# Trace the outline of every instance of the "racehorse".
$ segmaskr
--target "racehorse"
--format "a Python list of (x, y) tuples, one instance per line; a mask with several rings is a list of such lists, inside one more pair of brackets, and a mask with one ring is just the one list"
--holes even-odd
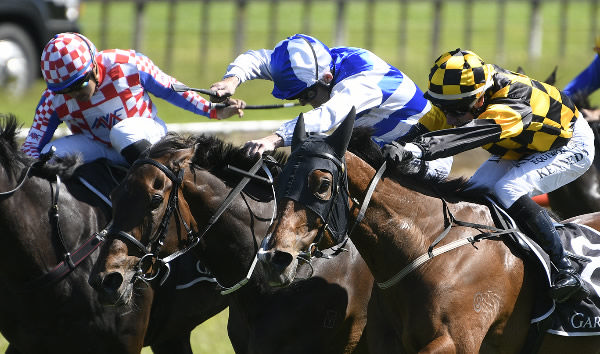
[[(188, 250), (194, 253), (212, 273), (223, 287), (229, 301), (228, 333), (235, 353), (362, 353), (366, 350), (362, 335), (366, 320), (366, 310), (372, 286), (372, 277), (353, 244), (349, 242), (341, 249), (323, 251), (329, 256), (302, 268), (302, 274), (310, 279), (296, 281), (285, 289), (271, 289), (264, 283), (262, 267), (255, 267), (258, 246), (272, 220), (274, 201), (269, 198), (270, 185), (247, 176), (261, 167), (261, 160), (247, 156), (243, 150), (210, 136), (184, 137), (171, 133), (151, 147), (147, 158), (138, 160), (129, 171), (127, 176), (111, 195), (114, 207), (113, 226), (96, 265), (96, 288), (108, 302), (126, 301), (131, 298), (132, 286), (149, 278), (163, 278), (164, 260)], [(178, 231), (161, 232), (165, 221), (172, 218), (180, 226)], [(228, 165), (235, 166), (242, 174), (233, 173)], [(144, 258), (154, 260), (144, 265)], [(242, 181), (249, 182), (242, 190)]]
[[(292, 151), (280, 177), (278, 197), (278, 221), (262, 244), (261, 259), (270, 270), (269, 282), (284, 284), (290, 283), (295, 275), (295, 261), (298, 255), (309, 252), (323, 235), (330, 235), (347, 231), (375, 278), (367, 325), (368, 342), (371, 353), (409, 352), (448, 353), (516, 353), (521, 352), (527, 336), (538, 277), (517, 255), (518, 249), (507, 243), (476, 238), (483, 232), (471, 227), (456, 225), (448, 228), (444, 220), (460, 220), (465, 223), (495, 225), (486, 206), (459, 200), (459, 191), (466, 182), (461, 179), (433, 184), (416, 178), (388, 175), (376, 183), (384, 160), (380, 150), (367, 135), (355, 135), (353, 153), (347, 151), (356, 111), (352, 109), (345, 121), (328, 137), (305, 134), (303, 118), (299, 116), (292, 142)], [(593, 353), (600, 351), (600, 339), (592, 337), (560, 337), (547, 334), (538, 351), (542, 353)], [(336, 218), (348, 217), (348, 223), (338, 223), (337, 229), (330, 226)], [(347, 214), (328, 212), (345, 203)], [(450, 249), (457, 242), (464, 242), (465, 246)]]
[[(144, 345), (150, 345), (155, 353), (191, 353), (189, 338), (191, 329), (214, 314), (206, 309), (219, 304), (221, 310), (227, 305), (217, 295), (214, 285), (199, 285), (180, 292), (172, 288), (165, 288), (164, 292), (153, 297), (141, 288), (137, 295), (140, 300), (135, 308), (127, 309), (107, 308), (100, 304), (94, 291), (88, 284), (89, 273), (98, 254), (95, 249), (101, 242), (100, 231), (109, 221), (110, 211), (107, 205), (70, 177), (80, 163), (71, 158), (44, 165), (24, 155), (16, 144), (17, 121), (13, 116), (2, 116), (0, 122), (0, 223), (3, 254), (0, 261), (0, 331), (9, 343), (7, 353), (139, 353)], [(172, 304), (165, 301), (160, 304), (159, 299), (183, 300), (204, 295), (206, 302), (190, 308), (180, 301)]]
[[(581, 176), (568, 184), (548, 193), (548, 199), (550, 207), (557, 215), (564, 219), (587, 213), (600, 211), (600, 120), (591, 120), (584, 115), (588, 122), (594, 133), (594, 144), (596, 152), (592, 166)], [(582, 108), (589, 109), (590, 105), (588, 98), (577, 94), (573, 99), (577, 107), (581, 110)]]

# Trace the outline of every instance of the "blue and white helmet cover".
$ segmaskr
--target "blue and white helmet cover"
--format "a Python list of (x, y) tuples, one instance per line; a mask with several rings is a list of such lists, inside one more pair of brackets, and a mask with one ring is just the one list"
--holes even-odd
[[(273, 96), (280, 99), (287, 99), (296, 96), (305, 89), (315, 84), (325, 71), (329, 70), (332, 63), (332, 58), (331, 53), (328, 47), (320, 41), (313, 37), (302, 34), (296, 34), (278, 43), (271, 54), (270, 69), (274, 85), (272, 93)], [(311, 45), (314, 50), (314, 55), (311, 49)], [(314, 62), (316, 57), (317, 63)]]

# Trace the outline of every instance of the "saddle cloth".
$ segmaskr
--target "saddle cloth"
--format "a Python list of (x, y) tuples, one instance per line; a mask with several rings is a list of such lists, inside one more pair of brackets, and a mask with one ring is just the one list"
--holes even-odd
[[(564, 336), (591, 336), (600, 335), (600, 234), (595, 230), (584, 225), (569, 223), (563, 224), (555, 223), (556, 227), (566, 252), (583, 280), (590, 293), (589, 297), (578, 302), (557, 303), (548, 296), (548, 290), (551, 284), (551, 264), (548, 256), (537, 243), (528, 236), (521, 232), (513, 234), (514, 240), (524, 251), (527, 264), (535, 266), (544, 280), (544, 287), (538, 290), (531, 322), (533, 324), (546, 320), (544, 327), (548, 333)], [(514, 221), (502, 210), (501, 216), (507, 223), (514, 226)]]
[(571, 259), (577, 266), (579, 274), (590, 292), (590, 296), (580, 302), (557, 304), (551, 314), (552, 324), (546, 332), (566, 336), (581, 336), (600, 335), (600, 234), (595, 230), (584, 225), (568, 223), (558, 227), (562, 242)]

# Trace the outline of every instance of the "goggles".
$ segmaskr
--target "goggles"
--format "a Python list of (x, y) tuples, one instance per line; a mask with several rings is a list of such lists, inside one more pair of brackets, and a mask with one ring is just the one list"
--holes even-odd
[(288, 100), (297, 100), (310, 101), (316, 97), (318, 92), (317, 84), (316, 84), (309, 87), (302, 91), (298, 94), (292, 97), (288, 98)]
[(476, 115), (479, 110), (474, 108), (477, 99), (475, 99), (469, 103), (462, 101), (460, 103), (448, 104), (442, 104), (438, 101), (439, 102), (432, 103), (442, 111), (444, 115), (463, 116), (469, 113)]
[(88, 86), (89, 86), (89, 82), (92, 78), (93, 73), (93, 69), (92, 68), (85, 76), (80, 79), (76, 81), (71, 85), (63, 89), (55, 91), (52, 91), (56, 94), (66, 94), (83, 89)]

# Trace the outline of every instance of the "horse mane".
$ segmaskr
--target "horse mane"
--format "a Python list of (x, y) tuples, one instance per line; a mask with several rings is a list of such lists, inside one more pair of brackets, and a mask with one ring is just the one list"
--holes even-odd
[[(157, 157), (167, 153), (182, 149), (196, 147), (194, 154), (191, 160), (194, 166), (207, 170), (224, 181), (229, 184), (233, 184), (238, 183), (242, 176), (225, 168), (229, 165), (245, 170), (249, 170), (258, 160), (258, 156), (248, 156), (243, 148), (226, 142), (215, 136), (203, 134), (195, 136), (183, 136), (177, 133), (170, 132), (151, 147), (148, 153), (148, 157)], [(287, 154), (280, 152), (276, 152), (273, 156), (279, 165), (283, 165), (287, 159)]]
[(15, 116), (9, 113), (10, 114), (0, 114), (1, 121), (0, 122), (0, 162), (10, 177), (14, 177), (20, 170), (21, 166), (30, 160), (23, 154), (19, 151), (16, 139), (17, 131), (20, 127)]
[[(9, 177), (16, 178), (25, 166), (30, 166), (37, 160), (28, 156), (21, 151), (16, 141), (17, 131), (21, 129), (21, 125), (18, 124), (17, 119), (13, 114), (0, 114), (0, 162), (6, 171)], [(52, 163), (48, 163), (43, 165), (37, 165), (31, 170), (32, 175), (50, 180), (54, 180), (56, 175), (59, 175), (62, 179), (67, 180), (71, 177), (76, 167), (81, 164), (80, 158), (76, 155), (63, 158), (55, 158)]]
[[(420, 193), (434, 197), (441, 197), (448, 201), (453, 202), (468, 200), (473, 201), (481, 198), (479, 193), (468, 192), (464, 190), (472, 185), (464, 177), (450, 178), (440, 181), (430, 180), (404, 174), (388, 164), (388, 169), (384, 176), (392, 179), (398, 182), (404, 186)], [(363, 160), (377, 170), (382, 165), (385, 160), (380, 148), (371, 138), (374, 129), (370, 127), (359, 127), (354, 129), (349, 145), (348, 150)]]

